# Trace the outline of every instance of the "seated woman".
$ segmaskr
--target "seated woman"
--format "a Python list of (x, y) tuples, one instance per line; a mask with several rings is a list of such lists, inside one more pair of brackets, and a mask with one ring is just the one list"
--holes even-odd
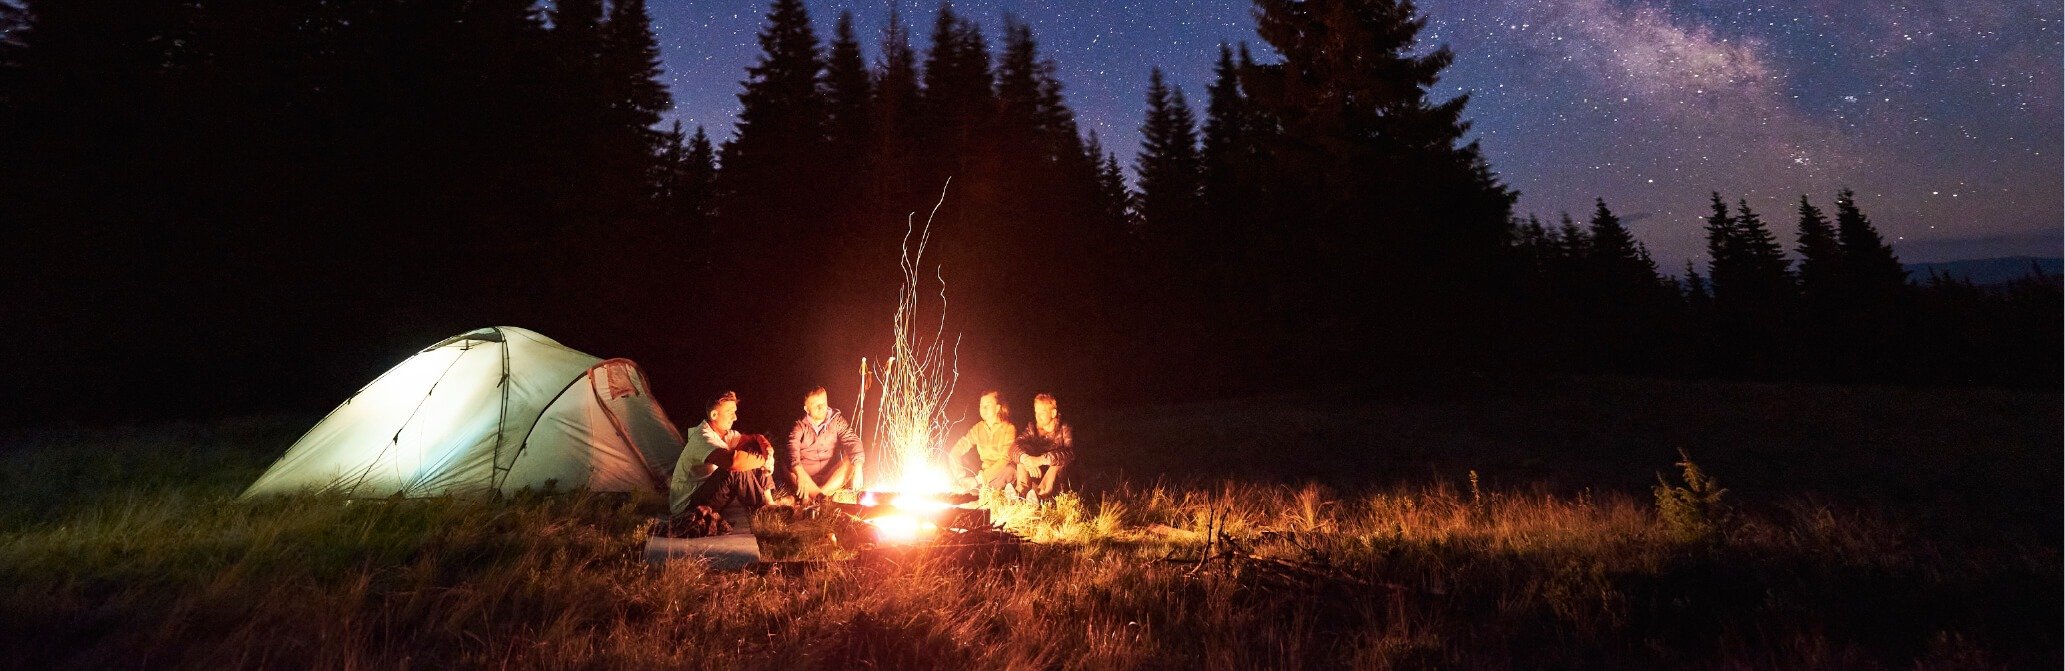
[[(1000, 489), (1013, 482), (1016, 456), (1013, 446), (1016, 429), (1008, 420), (1008, 409), (1002, 402), (999, 392), (991, 390), (981, 394), (978, 411), (982, 421), (974, 425), (949, 451), (949, 463), (955, 472), (957, 485), (969, 489), (985, 488)], [(975, 452), (980, 464), (979, 470), (970, 468), (965, 457), (971, 450)]]
[(1034, 420), (1015, 440), (1014, 447), (1019, 456), (1017, 461), (1014, 491), (1038, 498), (1051, 497), (1061, 489), (1062, 475), (1076, 457), (1071, 426), (1060, 420), (1057, 401), (1051, 394), (1041, 393), (1033, 400)]

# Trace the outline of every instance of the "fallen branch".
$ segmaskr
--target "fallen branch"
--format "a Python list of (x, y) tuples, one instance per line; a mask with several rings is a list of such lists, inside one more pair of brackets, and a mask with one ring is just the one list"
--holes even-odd
[(1413, 593), (1440, 596), (1444, 591), (1420, 589), (1389, 581), (1374, 581), (1348, 573), (1326, 561), (1320, 553), (1293, 538), (1285, 539), (1317, 559), (1300, 561), (1258, 555), (1241, 539), (1223, 529), (1224, 518), (1215, 513), (1208, 519), (1208, 530), (1204, 534), (1158, 524), (1148, 527), (1150, 531), (1169, 537), (1188, 540), (1204, 536), (1207, 540), (1206, 550), (1195, 559), (1168, 557), (1163, 561), (1179, 561), (1192, 564), (1185, 577), (1196, 577), (1216, 562), (1229, 573), (1245, 570), (1280, 583), (1306, 585), (1316, 582), (1341, 584), (1369, 589), (1382, 589), (1397, 594)]

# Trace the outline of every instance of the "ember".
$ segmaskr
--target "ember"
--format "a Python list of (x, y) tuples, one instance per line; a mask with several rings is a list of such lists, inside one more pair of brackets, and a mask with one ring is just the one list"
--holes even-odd
[(881, 384), (873, 436), (882, 447), (880, 461), (894, 477), (877, 490), (860, 493), (848, 513), (874, 527), (874, 537), (887, 542), (911, 543), (936, 536), (943, 526), (955, 521), (953, 511), (975, 500), (974, 496), (954, 493), (946, 468), (935, 459), (952, 423), (945, 412), (958, 378), (957, 359), (958, 339), (948, 345), (945, 315), (946, 297), (943, 273), (936, 269), (933, 274), (939, 284), (937, 316), (921, 322), (925, 299), (920, 290), (923, 253), (930, 240), (932, 222), (945, 198), (945, 188), (923, 227), (909, 220), (899, 265), (903, 279), (892, 324), (892, 355), (873, 372)]

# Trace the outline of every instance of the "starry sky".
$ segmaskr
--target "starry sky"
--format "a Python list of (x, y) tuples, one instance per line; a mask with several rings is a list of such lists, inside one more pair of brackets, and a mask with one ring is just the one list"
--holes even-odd
[[(1424, 0), (1419, 8), (1430, 20), (1422, 42), (1449, 45), (1457, 57), (1435, 94), (1472, 94), (1467, 116), (1495, 171), (1522, 194), (1517, 210), (1551, 220), (1566, 210), (1582, 220), (1603, 196), (1647, 245), (1667, 273), (1679, 273), (1685, 260), (1703, 260), (1703, 223), (1711, 190), (1750, 203), (1791, 247), (1795, 203), (1802, 193), (1831, 213), (1835, 191), (1848, 187), (1906, 262), (2018, 255), (2060, 256), (2065, 184), (2061, 98), (2061, 7), (2053, 0), (1754, 0), (1724, 3), (1681, 0)], [(1007, 11), (1031, 25), (1045, 55), (1053, 59), (1079, 121), (1129, 164), (1138, 146), (1148, 68), (1160, 66), (1201, 111), (1218, 43), (1248, 41), (1262, 62), (1274, 57), (1255, 37), (1249, 0), (958, 0), (956, 11), (981, 23), (994, 45)], [(670, 117), (721, 139), (730, 135), (744, 68), (755, 60), (767, 2), (649, 0), (676, 106)], [(822, 39), (828, 40), (838, 12), (850, 9), (871, 60), (890, 6), (899, 5), (922, 55), (937, 0), (806, 0)]]

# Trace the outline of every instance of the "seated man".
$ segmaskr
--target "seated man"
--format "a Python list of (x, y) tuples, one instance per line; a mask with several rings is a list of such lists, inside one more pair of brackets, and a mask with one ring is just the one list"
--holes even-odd
[[(1001, 489), (1013, 482), (1016, 455), (1012, 448), (1017, 429), (1009, 420), (1008, 407), (1003, 404), (999, 392), (992, 390), (981, 394), (977, 411), (981, 419), (949, 450), (949, 464), (955, 471), (957, 485), (969, 489)], [(976, 453), (979, 468), (970, 468), (966, 456), (972, 451)]]
[(763, 436), (741, 434), (733, 429), (737, 416), (738, 398), (733, 392), (726, 392), (707, 405), (707, 419), (690, 432), (670, 481), (670, 535), (686, 537), (721, 534), (730, 530), (719, 512), (733, 502), (751, 511), (772, 502), (772, 482), (769, 464), (773, 461), (772, 449)]
[(795, 423), (789, 436), (787, 455), (793, 463), (781, 471), (782, 483), (791, 488), (799, 499), (810, 499), (839, 490), (861, 488), (865, 456), (860, 439), (841, 413), (829, 407), (827, 390), (821, 386), (807, 393), (803, 403), (804, 416)]
[(1034, 420), (1016, 439), (1014, 445), (1019, 456), (1016, 469), (1015, 490), (1039, 498), (1051, 497), (1060, 490), (1062, 474), (1074, 459), (1075, 449), (1071, 426), (1059, 420), (1057, 400), (1050, 394), (1043, 393), (1036, 396), (1033, 403)]

